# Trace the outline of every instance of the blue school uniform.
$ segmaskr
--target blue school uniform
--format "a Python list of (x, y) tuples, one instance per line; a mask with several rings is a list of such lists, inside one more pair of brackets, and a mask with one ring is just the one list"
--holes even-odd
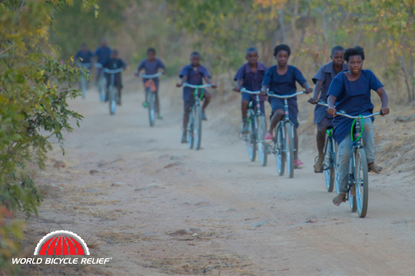
[(102, 65), (104, 65), (110, 59), (111, 51), (110, 47), (106, 46), (107, 47), (103, 47), (101, 46), (97, 48), (94, 54), (94, 56), (97, 56), (97, 63), (99, 63)]
[[(334, 70), (333, 65), (333, 61), (322, 66), (315, 75), (312, 79), (313, 83), (317, 84), (318, 80), (322, 82), (322, 85), (318, 101), (322, 101), (326, 102), (327, 98), (327, 93), (329, 89), (331, 83), (334, 78), (337, 74)], [(331, 122), (333, 117), (326, 112), (326, 107), (320, 105), (316, 105), (314, 112), (314, 123), (319, 125), (322, 124), (327, 127), (332, 126)], [(341, 72), (348, 71), (348, 66), (344, 63), (342, 67)]]
[(75, 58), (75, 60), (82, 64), (90, 64), (91, 62), (91, 58), (93, 55), (91, 51), (89, 50), (88, 50), (85, 52), (84, 52), (81, 50), (79, 50), (76, 55)]
[[(194, 69), (192, 63), (188, 65), (184, 66), (180, 73), (179, 77), (182, 78), (183, 76), (187, 76), (187, 83), (194, 85), (202, 85), (204, 77), (211, 77), (208, 71), (204, 66), (200, 65), (195, 69), (197, 70)], [(194, 89), (192, 88), (187, 87), (183, 87), (183, 96), (182, 96), (185, 103), (185, 108), (193, 105), (194, 101), (195, 101), (194, 96)], [(205, 92), (207, 92), (206, 90), (205, 88)]]
[[(371, 89), (376, 91), (383, 86), (383, 85), (371, 70), (362, 70), (359, 79), (353, 81), (349, 81), (345, 73), (339, 73), (333, 80), (331, 84), (327, 95), (336, 97), (335, 107), (338, 111), (342, 110), (349, 114), (354, 116), (361, 115), (367, 115), (373, 113), (373, 105), (371, 101)], [(337, 116), (333, 119), (334, 131), (334, 137), (339, 145), (350, 132), (353, 120), (342, 116)]]
[[(300, 71), (296, 67), (289, 65), (287, 71), (284, 75), (279, 75), (277, 71), (277, 67), (273, 66), (269, 68), (264, 77), (262, 85), (266, 85), (269, 89), (269, 91), (279, 95), (288, 95), (293, 94), (297, 92), (296, 81), (301, 85), (306, 84), (306, 80)], [(299, 126), (298, 119), (298, 112), (297, 97), (293, 97), (288, 99), (289, 111), (289, 118), (297, 128)], [(285, 100), (271, 97), (268, 97), (268, 101), (270, 102), (272, 108), (272, 112), (278, 109), (284, 110), (284, 101)]]
[[(242, 87), (248, 90), (253, 91), (260, 91), (263, 79), (266, 71), (267, 71), (267, 67), (261, 62), (257, 62), (257, 68), (256, 72), (253, 72), (251, 66), (249, 66), (249, 63), (246, 63), (240, 67), (235, 76), (234, 81), (242, 80)], [(242, 101), (254, 102), (252, 103), (256, 106), (256, 95), (246, 93), (242, 93)], [(260, 96), (260, 103), (261, 113), (265, 114), (264, 102), (263, 101), (267, 98), (264, 96)]]
[[(164, 69), (165, 69), (165, 66), (161, 60), (156, 58), (153, 62), (151, 62), (147, 59), (141, 61), (137, 69), (138, 72), (142, 70), (143, 69), (145, 70), (145, 74), (150, 75), (156, 74), (157, 73), (159, 68)], [(157, 78), (153, 78), (153, 80), (158, 90), (159, 85), (159, 81), (158, 76)], [(144, 78), (143, 79), (144, 84), (148, 79)]]

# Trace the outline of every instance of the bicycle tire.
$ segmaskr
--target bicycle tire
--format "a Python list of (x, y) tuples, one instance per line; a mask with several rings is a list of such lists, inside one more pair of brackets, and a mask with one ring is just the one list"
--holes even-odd
[(249, 138), (247, 141), (248, 154), (251, 162), (254, 162), (256, 158), (256, 148), (257, 150), (256, 143), (256, 122), (255, 122), (252, 110), (251, 109), (248, 115), (248, 116), (250, 119), (250, 127), (251, 129), (249, 133)]
[(192, 107), (189, 115), (188, 128), (187, 127), (188, 135), (188, 140), (189, 148), (192, 149), (193, 149), (194, 143), (193, 135), (194, 131), (194, 107)]
[(259, 159), (262, 166), (262, 167), (266, 167), (267, 165), (267, 146), (264, 139), (266, 132), (266, 125), (264, 116), (260, 115), (262, 116), (257, 116), (257, 126), (258, 132), (256, 139), (257, 142)]
[(287, 171), (290, 179), (294, 177), (294, 132), (292, 123), (288, 121), (288, 122), (285, 123), (285, 133), (286, 153)]
[(105, 90), (106, 84), (106, 79), (102, 74), (98, 80), (98, 87), (99, 97), (101, 102), (105, 102), (106, 100), (106, 88)]
[(335, 175), (335, 163), (334, 142), (332, 138), (328, 137), (327, 138), (325, 148), (325, 155), (324, 160), (325, 166), (329, 167), (325, 169), (325, 176), (326, 188), (328, 192), (332, 192), (334, 187)]
[(274, 132), (274, 136), (276, 140), (275, 142), (276, 158), (276, 162), (278, 174), (279, 176), (283, 176), (285, 171), (285, 141), (284, 136), (285, 136), (284, 132), (284, 128), (282, 123), (278, 123), (277, 127), (276, 127)]
[(155, 124), (155, 95), (151, 91), (147, 91), (147, 98), (146, 96), (148, 106), (147, 106), (149, 117), (149, 121), (150, 127), (153, 127)]
[(368, 169), (366, 153), (364, 148), (359, 148), (354, 151), (355, 165), (354, 170), (355, 180), (356, 196), (357, 210), (360, 218), (364, 218), (367, 213), (369, 193), (368, 188)]
[(112, 85), (110, 85), (108, 93), (109, 107), (110, 115), (114, 115), (116, 111), (116, 102), (115, 91), (115, 87)]
[(80, 86), (82, 93), (82, 98), (84, 99), (86, 98), (87, 86), (87, 81), (85, 77), (81, 75), (80, 80)]
[(197, 105), (195, 109), (195, 124), (194, 135), (196, 136), (195, 141), (195, 149), (198, 150), (201, 148), (202, 134), (202, 110), (200, 105)]

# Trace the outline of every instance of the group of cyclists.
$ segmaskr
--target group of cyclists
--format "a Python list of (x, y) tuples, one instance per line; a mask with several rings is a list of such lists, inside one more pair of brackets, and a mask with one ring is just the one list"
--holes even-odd
[[(352, 153), (351, 146), (353, 142), (350, 138), (353, 120), (343, 116), (336, 116), (336, 112), (342, 110), (353, 116), (372, 114), (374, 107), (371, 100), (371, 90), (376, 91), (382, 103), (381, 114), (386, 116), (389, 112), (388, 97), (382, 84), (373, 72), (362, 67), (365, 59), (364, 49), (358, 46), (346, 49), (340, 46), (336, 46), (332, 49), (330, 57), (332, 61), (322, 66), (313, 77), (314, 90), (309, 84), (299, 69), (289, 64), (291, 50), (288, 45), (282, 44), (275, 47), (274, 56), (277, 64), (268, 68), (265, 64), (258, 61), (259, 57), (257, 49), (252, 47), (246, 50), (246, 63), (241, 66), (234, 77), (236, 84), (234, 91), (241, 92), (241, 111), (243, 127), (241, 133), (246, 135), (249, 131), (249, 120), (247, 116), (248, 105), (256, 106), (257, 96), (243, 92), (245, 89), (251, 91), (260, 91), (259, 104), (262, 113), (265, 114), (265, 100), (269, 102), (271, 110), (269, 126), (263, 140), (269, 144), (274, 142), (274, 129), (287, 113), (294, 126), (294, 164), (295, 168), (301, 168), (304, 164), (299, 158), (298, 154), (299, 150), (297, 129), (299, 125), (297, 97), (288, 97), (288, 111), (284, 106), (284, 100), (271, 95), (291, 95), (297, 92), (297, 83), (303, 88), (306, 94), (313, 93), (308, 102), (316, 105), (314, 112), (314, 122), (317, 126), (316, 140), (318, 155), (315, 160), (314, 169), (315, 173), (323, 173), (324, 148), (327, 129), (334, 129), (334, 138), (338, 145), (338, 149), (336, 165), (336, 180), (338, 187), (338, 195), (333, 199), (333, 203), (338, 206), (345, 200), (348, 189), (349, 160)], [(176, 87), (183, 87), (183, 93), (182, 97), (184, 102), (182, 143), (187, 143), (186, 132), (191, 108), (195, 102), (194, 89), (188, 86), (197, 86), (205, 83), (210, 84), (213, 89), (217, 85), (211, 82), (211, 76), (207, 68), (200, 64), (201, 56), (198, 52), (193, 52), (190, 57), (190, 64), (183, 67), (179, 75), (180, 79)], [(118, 52), (109, 48), (104, 38), (94, 54), (90, 52), (84, 44), (76, 56), (81, 63), (90, 64), (93, 56), (97, 57), (97, 63), (102, 64), (102, 68), (114, 69), (119, 68), (126, 68), (126, 64), (118, 57)], [(378, 173), (383, 169), (375, 164), (375, 148), (372, 118), (364, 119), (364, 127), (361, 134), (366, 151), (369, 170)], [(147, 58), (140, 63), (136, 72), (137, 77), (140, 71), (144, 70), (146, 75), (154, 75), (160, 68), (165, 75), (166, 71), (164, 63), (156, 57), (156, 49), (150, 48), (147, 52)], [(202, 119), (207, 121), (206, 109), (211, 99), (211, 94), (205, 90), (201, 96), (204, 101), (202, 107)], [(157, 118), (162, 119), (160, 111), (158, 92), (159, 81), (156, 77), (151, 83), (154, 87), (156, 94)], [(122, 87), (121, 72), (114, 77), (119, 96), (119, 106), (121, 103), (121, 91)], [(97, 67), (97, 80), (102, 69)], [(325, 102), (328, 107), (316, 103)], [(144, 78), (144, 84), (150, 83)], [(142, 106), (147, 107), (146, 100)]]

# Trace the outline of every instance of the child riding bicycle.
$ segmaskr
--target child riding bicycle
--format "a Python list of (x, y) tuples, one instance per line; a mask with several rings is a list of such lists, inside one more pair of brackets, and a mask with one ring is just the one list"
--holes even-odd
[[(111, 54), (110, 59), (102, 66), (105, 68), (111, 70), (122, 68), (125, 70), (126, 66), (125, 62), (121, 59), (118, 58), (118, 52), (117, 50), (113, 50)], [(117, 97), (118, 100), (117, 105), (121, 105), (121, 91), (123, 87), (122, 82), (121, 71), (120, 73), (116, 73), (114, 77), (114, 83), (117, 88), (118, 98)], [(108, 99), (108, 89), (111, 84), (111, 74), (105, 73), (105, 76), (107, 80), (106, 91), (107, 89), (107, 95), (106, 99)]]

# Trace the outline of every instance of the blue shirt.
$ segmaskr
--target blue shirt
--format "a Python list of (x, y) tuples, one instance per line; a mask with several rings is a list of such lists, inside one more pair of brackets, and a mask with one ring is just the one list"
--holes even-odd
[[(145, 74), (150, 75), (156, 74), (157, 73), (159, 68), (164, 69), (165, 69), (165, 66), (161, 60), (156, 58), (155, 61), (151, 62), (147, 59), (141, 61), (137, 69), (137, 72), (141, 71), (143, 69), (145, 70)], [(158, 82), (158, 78), (153, 78), (154, 82), (156, 83)], [(148, 80), (144, 78), (143, 77), (143, 81), (145, 82)]]
[(94, 54), (94, 56), (98, 56), (97, 63), (103, 64), (102, 65), (106, 63), (110, 58), (111, 50), (109, 46), (104, 47), (101, 46), (97, 48)]
[[(211, 77), (208, 71), (204, 66), (200, 65), (195, 69), (197, 70), (194, 69), (192, 63), (188, 65), (184, 66), (180, 73), (179, 77), (182, 78), (183, 76), (187, 76), (187, 83), (194, 85), (202, 85), (203, 83), (203, 78), (206, 77)], [(183, 87), (183, 100), (186, 101), (193, 101), (194, 97), (193, 93), (194, 89), (187, 87)]]
[[(339, 73), (333, 80), (331, 84), (327, 95), (336, 97), (335, 107), (337, 111), (344, 111), (348, 114), (355, 116), (360, 115), (367, 115), (373, 113), (373, 105), (371, 101), (371, 89), (376, 91), (383, 86), (383, 85), (374, 74), (371, 70), (362, 70), (359, 79), (353, 81), (349, 81), (345, 73)], [(339, 144), (350, 132), (353, 120), (342, 116), (337, 116), (333, 119), (334, 131), (334, 137)]]
[[(318, 101), (322, 101), (326, 102), (327, 98), (327, 93), (329, 89), (331, 83), (334, 78), (337, 74), (334, 70), (333, 66), (333, 62), (329, 62), (321, 67), (312, 79), (313, 83), (317, 84), (318, 80), (322, 82), (322, 85)], [(316, 105), (314, 113), (314, 123), (318, 124), (322, 121), (324, 117), (332, 118), (332, 116), (327, 114), (326, 107), (320, 105)], [(348, 71), (348, 66), (344, 62), (341, 72)]]
[[(266, 71), (267, 71), (267, 67), (262, 63), (261, 62), (257, 62), (257, 68), (256, 72), (253, 72), (251, 67), (248, 62), (246, 63), (240, 67), (236, 74), (234, 78), (234, 81), (242, 80), (242, 87), (248, 90), (253, 91), (260, 91), (261, 89), (262, 82)], [(265, 97), (261, 96), (260, 95), (261, 100), (265, 100)]]
[(76, 61), (83, 64), (91, 63), (91, 58), (93, 55), (91, 51), (89, 50), (88, 50), (85, 52), (84, 52), (81, 50), (79, 50), (76, 55), (75, 58)]

